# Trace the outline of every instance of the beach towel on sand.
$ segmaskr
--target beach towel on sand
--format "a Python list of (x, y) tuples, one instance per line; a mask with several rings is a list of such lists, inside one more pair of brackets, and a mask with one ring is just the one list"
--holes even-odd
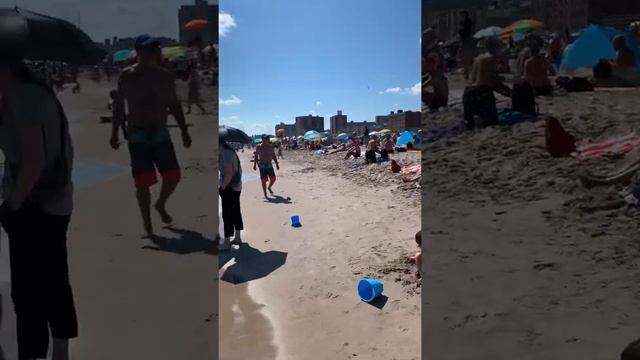
[(550, 116), (545, 119), (546, 126), (545, 131), (545, 138), (546, 148), (549, 154), (554, 157), (565, 157), (570, 155), (576, 150), (575, 143), (575, 137), (566, 132), (556, 118)]
[(577, 148), (577, 152), (576, 156), (579, 160), (600, 157), (606, 155), (618, 155), (627, 153), (635, 149), (640, 148), (640, 137), (634, 131), (632, 133), (625, 135), (612, 138), (602, 142), (583, 145)]
[(416, 173), (421, 171), (421, 165), (419, 164), (408, 167), (402, 168), (400, 172), (402, 174), (407, 174)]

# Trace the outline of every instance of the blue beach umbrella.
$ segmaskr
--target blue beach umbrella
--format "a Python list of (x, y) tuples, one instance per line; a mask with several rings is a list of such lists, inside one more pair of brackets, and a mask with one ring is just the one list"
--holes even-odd
[(417, 133), (409, 130), (405, 131), (404, 131), (398, 139), (396, 145), (397, 146), (401, 146), (406, 145), (411, 142), (414, 142), (415, 140), (414, 138)]
[(309, 130), (303, 136), (305, 140), (311, 140), (320, 138), (324, 136), (324, 135), (314, 130)]

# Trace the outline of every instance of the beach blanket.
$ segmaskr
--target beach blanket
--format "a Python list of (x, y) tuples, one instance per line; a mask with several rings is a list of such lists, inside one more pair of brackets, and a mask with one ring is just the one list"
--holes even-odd
[(421, 164), (416, 164), (418, 165), (415, 165), (403, 168), (400, 172), (402, 174), (410, 174), (414, 173), (421, 172)]
[(498, 114), (498, 124), (503, 125), (514, 125), (518, 123), (529, 121), (533, 120), (536, 116), (536, 115), (527, 114), (510, 109), (502, 109)]
[(580, 160), (599, 157), (607, 155), (618, 155), (627, 153), (635, 149), (640, 148), (640, 137), (634, 132), (629, 134), (612, 138), (602, 142), (583, 145), (578, 147), (575, 156)]

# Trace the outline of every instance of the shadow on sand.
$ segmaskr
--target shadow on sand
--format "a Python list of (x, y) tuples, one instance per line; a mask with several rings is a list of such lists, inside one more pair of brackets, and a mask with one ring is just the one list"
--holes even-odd
[(273, 203), (278, 204), (291, 204), (291, 198), (289, 197), (285, 197), (287, 198), (277, 195), (270, 195), (272, 196), (266, 199), (265, 198), (265, 202)]
[(183, 255), (202, 252), (208, 254), (214, 255), (217, 254), (216, 241), (204, 237), (201, 233), (189, 230), (169, 227), (165, 228), (178, 236), (177, 237), (169, 238), (155, 235), (150, 239), (154, 245), (148, 245), (141, 247), (144, 249), (167, 252)]
[(239, 249), (219, 254), (219, 269), (234, 259), (234, 263), (227, 268), (221, 278), (223, 281), (234, 284), (240, 284), (265, 277), (284, 265), (287, 257), (287, 253), (278, 251), (270, 251), (263, 253), (247, 244), (242, 244)]
[(389, 298), (385, 295), (380, 295), (375, 299), (371, 302), (367, 304), (369, 304), (381, 310), (382, 310), (387, 303)]

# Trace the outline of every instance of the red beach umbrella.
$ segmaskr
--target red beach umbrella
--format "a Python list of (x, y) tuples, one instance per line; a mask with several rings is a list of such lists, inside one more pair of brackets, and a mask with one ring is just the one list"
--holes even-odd
[(196, 30), (203, 29), (207, 27), (209, 23), (207, 20), (201, 19), (195, 19), (188, 22), (184, 25), (184, 29), (187, 30)]

